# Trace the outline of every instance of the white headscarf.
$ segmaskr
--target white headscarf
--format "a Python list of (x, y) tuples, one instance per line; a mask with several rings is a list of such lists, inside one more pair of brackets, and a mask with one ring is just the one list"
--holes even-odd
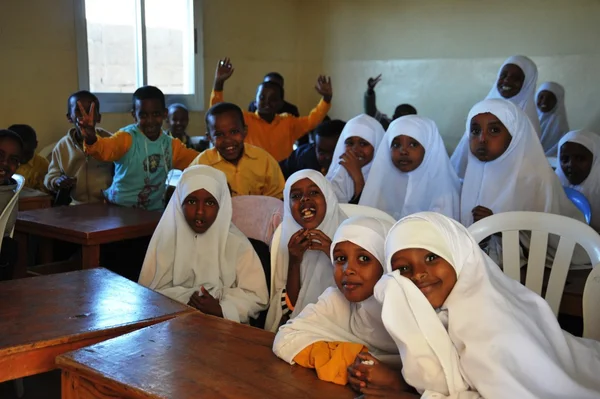
[[(247, 322), (249, 317), (254, 317), (268, 305), (268, 293), (264, 273), (259, 259), (246, 237), (231, 223), (232, 211), (231, 199), (225, 175), (216, 169), (206, 166), (193, 166), (184, 171), (153, 235), (148, 248), (139, 279), (139, 283), (183, 303), (187, 303), (192, 294), (203, 287), (214, 297), (219, 300), (225, 318), (239, 322)], [(197, 234), (190, 228), (183, 213), (182, 204), (188, 195), (199, 189), (205, 189), (214, 196), (219, 205), (219, 211), (213, 224), (204, 234)]]
[[(590, 399), (600, 397), (600, 343), (592, 340), (577, 338), (562, 330), (547, 303), (520, 283), (504, 275), (498, 266), (484, 254), (465, 228), (458, 223), (439, 214), (425, 212), (410, 216), (398, 222), (391, 230), (386, 241), (386, 273), (375, 287), (375, 298), (382, 303), (382, 317), (385, 327), (397, 343), (402, 358), (404, 379), (427, 397), (483, 397), (487, 399), (522, 398), (538, 399), (567, 398)], [(424, 248), (435, 253), (440, 247), (452, 254), (447, 260), (456, 270), (457, 282), (440, 310), (436, 312), (416, 286), (397, 271), (391, 272), (391, 257), (398, 251), (407, 248)]]
[(542, 91), (548, 91), (554, 94), (557, 100), (556, 106), (548, 112), (544, 112), (537, 110), (542, 132), (541, 140), (542, 146), (547, 156), (555, 156), (557, 153), (557, 148), (558, 142), (563, 135), (569, 131), (569, 127), (565, 105), (565, 90), (560, 84), (553, 82), (544, 82), (539, 88), (536, 94), (536, 102), (538, 94)]
[[(366, 183), (359, 203), (385, 211), (397, 219), (421, 211), (433, 211), (441, 213), (458, 220), (460, 209), (460, 182), (451, 165), (441, 137), (435, 122), (427, 118), (414, 115), (408, 115), (397, 119), (390, 124), (374, 159), (370, 176)], [(420, 166), (412, 172), (404, 173), (399, 170), (393, 165), (391, 157), (391, 145), (394, 138), (400, 135), (410, 136), (419, 142), (425, 149), (425, 155)]]
[[(371, 144), (374, 148), (374, 154), (376, 153), (385, 131), (380, 123), (375, 119), (365, 114), (361, 114), (353, 118), (347, 122), (337, 142), (334, 152), (331, 165), (326, 176), (327, 180), (331, 182), (333, 189), (340, 203), (348, 203), (354, 195), (354, 183), (351, 177), (347, 171), (339, 162), (341, 157), (345, 152), (345, 142), (347, 138), (355, 136), (362, 138)], [(365, 182), (367, 181), (373, 160), (361, 168)]]
[[(499, 92), (497, 88), (497, 83), (500, 76), (501, 72), (505, 65), (510, 64), (517, 65), (524, 73), (525, 79), (521, 88), (518, 94), (506, 100), (515, 104), (527, 114), (538, 137), (541, 137), (541, 128), (537, 113), (535, 93), (538, 73), (536, 64), (527, 57), (518, 55), (509, 57), (502, 65), (498, 71), (497, 77), (490, 91), (485, 99), (504, 99)], [(467, 163), (467, 155), (469, 152), (469, 125), (451, 157), (451, 162), (460, 178), (463, 178)]]
[[(383, 326), (381, 319), (381, 306), (373, 296), (359, 303), (350, 303), (337, 287), (329, 287), (319, 298), (318, 303), (307, 305), (297, 317), (289, 321), (279, 329), (274, 341), (273, 348), (275, 354), (287, 362), (292, 363), (295, 356), (308, 346), (318, 341), (359, 343), (368, 347), (370, 353), (378, 357), (393, 355), (390, 360), (397, 360), (398, 351), (396, 345)], [(384, 251), (385, 238), (392, 224), (386, 221), (364, 216), (358, 216), (346, 220), (340, 226), (336, 232), (331, 244), (331, 258), (333, 263), (333, 251), (337, 243), (348, 241), (360, 246), (370, 253), (383, 265), (385, 260)]]
[[(295, 183), (303, 179), (309, 179), (319, 187), (325, 197), (327, 207), (325, 217), (317, 229), (331, 238), (339, 226), (347, 217), (339, 207), (337, 198), (330, 184), (321, 173), (313, 170), (302, 170), (295, 173), (287, 180), (284, 190), (284, 217), (281, 225), (282, 229), (280, 243), (278, 248), (272, 248), (276, 253), (276, 262), (271, 290), (271, 304), (266, 318), (265, 329), (273, 332), (277, 330), (282, 317), (281, 297), (286, 286), (289, 260), (288, 244), (292, 235), (303, 228), (293, 217), (290, 206), (290, 190)], [(334, 284), (331, 261), (327, 255), (320, 251), (308, 250), (304, 254), (300, 268), (301, 288), (293, 311), (290, 318), (297, 316), (306, 305), (317, 302), (318, 298), (326, 289)]]
[(563, 186), (570, 187), (584, 194), (590, 203), (592, 208), (592, 219), (590, 224), (596, 231), (600, 231), (600, 140), (600, 136), (592, 132), (580, 130), (570, 132), (563, 136), (558, 144), (558, 158), (560, 161), (560, 148), (567, 142), (572, 142), (585, 146), (593, 155), (593, 162), (591, 170), (587, 178), (580, 185), (572, 185), (565, 176), (560, 165), (556, 168), (556, 173)]

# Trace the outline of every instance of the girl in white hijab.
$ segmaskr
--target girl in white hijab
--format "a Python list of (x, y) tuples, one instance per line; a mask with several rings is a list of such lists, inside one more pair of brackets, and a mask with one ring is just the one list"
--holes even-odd
[(313, 170), (303, 170), (295, 173), (287, 180), (284, 190), (284, 215), (281, 227), (281, 239), (278, 248), (272, 248), (276, 253), (276, 263), (272, 272), (271, 297), (271, 305), (267, 314), (265, 329), (275, 332), (283, 322), (298, 315), (306, 305), (317, 302), (318, 298), (326, 289), (334, 284), (331, 261), (329, 257), (331, 240), (338, 227), (347, 217), (341, 209), (331, 186), (322, 174)]
[(275, 338), (273, 349), (276, 355), (291, 364), (297, 363), (305, 367), (315, 368), (320, 379), (343, 385), (347, 383), (347, 367), (353, 363), (360, 352), (366, 350), (375, 356), (392, 361), (398, 358), (397, 347), (383, 326), (381, 319), (381, 307), (373, 296), (373, 289), (383, 272), (385, 238), (392, 224), (375, 218), (360, 216), (345, 220), (337, 230), (331, 244), (331, 256), (336, 287), (329, 287), (319, 298), (317, 303), (307, 305), (298, 316), (281, 327)]
[(541, 139), (542, 146), (545, 152), (546, 156), (556, 156), (558, 148), (558, 142), (562, 136), (569, 131), (569, 127), (564, 100), (565, 98), (565, 90), (560, 84), (553, 82), (545, 82), (540, 86), (536, 95), (537, 107), (537, 111), (541, 127), (542, 134)]
[[(509, 57), (502, 65), (498, 73), (498, 78), (485, 99), (505, 99), (513, 103), (526, 113), (530, 120), (537, 136), (541, 138), (541, 128), (536, 109), (535, 94), (538, 73), (536, 64), (527, 57), (518, 55)], [(467, 130), (460, 141), (451, 157), (451, 162), (460, 178), (464, 177), (467, 161), (469, 134), (469, 130)]]
[[(463, 225), (468, 227), (475, 222), (493, 214), (512, 211), (521, 211), (544, 212), (562, 215), (585, 222), (584, 216), (567, 197), (561, 184), (547, 161), (539, 140), (528, 118), (523, 111), (509, 101), (497, 99), (481, 101), (473, 107), (468, 116), (466, 129), (470, 132), (468, 161), (461, 194), (461, 211), (460, 220)], [(494, 235), (488, 243), (489, 255), (498, 263), (501, 259), (501, 240)], [(549, 265), (558, 244), (557, 237), (549, 237)], [(521, 242), (525, 247), (529, 247), (529, 234), (521, 233)], [(585, 255), (577, 252), (574, 263), (586, 263)]]
[(184, 171), (149, 244), (139, 279), (139, 283), (180, 302), (191, 305), (203, 312), (245, 324), (268, 306), (268, 293), (264, 272), (259, 259), (249, 241), (231, 222), (232, 212), (231, 198), (225, 175), (210, 166), (192, 166)]
[(396, 220), (413, 213), (430, 210), (458, 219), (460, 210), (460, 182), (451, 165), (436, 124), (430, 119), (414, 115), (409, 115), (397, 119), (390, 124), (375, 157), (370, 175), (359, 203), (382, 210), (393, 216)]
[(331, 165), (326, 176), (331, 183), (334, 191), (340, 203), (358, 203), (369, 175), (373, 158), (385, 132), (381, 124), (375, 119), (365, 114), (361, 114), (347, 122), (338, 140), (333, 156)]
[(424, 398), (472, 398), (501, 399), (507, 398), (534, 399), (572, 398), (589, 399), (600, 397), (600, 343), (592, 340), (577, 338), (562, 330), (547, 303), (520, 283), (504, 275), (498, 266), (484, 254), (465, 228), (458, 223), (439, 214), (425, 212), (402, 219), (391, 229), (386, 241), (386, 273), (375, 287), (375, 298), (382, 303), (382, 321), (398, 346), (403, 365), (402, 376)]
[(563, 137), (558, 144), (558, 157), (560, 165), (556, 170), (559, 179), (563, 186), (570, 187), (584, 194), (590, 203), (592, 210), (592, 219), (590, 224), (596, 231), (600, 232), (600, 183), (600, 136), (592, 132), (579, 130), (569, 132)]

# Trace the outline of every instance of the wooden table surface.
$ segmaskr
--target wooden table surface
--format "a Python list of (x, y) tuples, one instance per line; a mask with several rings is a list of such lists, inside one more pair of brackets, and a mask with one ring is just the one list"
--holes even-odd
[(37, 209), (41, 209), (50, 208), (52, 204), (53, 197), (49, 195), (41, 195), (39, 196), (20, 196), (18, 203), (18, 210), (19, 212)]
[(59, 354), (124, 334), (195, 310), (130, 281), (105, 269), (88, 270), (0, 282), (0, 382), (56, 369), (55, 358)]
[(353, 399), (357, 395), (349, 388), (318, 380), (314, 370), (290, 365), (276, 357), (272, 351), (273, 333), (198, 313), (194, 313), (145, 328), (132, 333), (57, 357), (57, 364), (62, 370), (62, 399), (107, 398), (147, 399), (151, 398), (172, 399), (259, 399), (329, 398)]
[[(163, 213), (103, 204), (82, 204), (84, 205), (66, 206), (32, 210), (18, 213), (15, 229), (16, 239), (19, 244), (19, 261), (14, 274), (16, 278), (26, 277), (28, 235), (33, 235), (49, 239), (55, 239), (82, 245), (82, 265), (84, 269), (99, 266), (99, 245), (124, 240), (152, 235)], [(52, 263), (51, 254), (52, 244), (47, 240), (41, 243), (42, 263)]]

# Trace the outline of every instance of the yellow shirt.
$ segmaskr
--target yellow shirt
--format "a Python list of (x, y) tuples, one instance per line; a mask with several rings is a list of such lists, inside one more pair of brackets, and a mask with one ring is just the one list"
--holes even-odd
[(283, 175), (279, 166), (275, 159), (264, 150), (255, 146), (245, 143), (244, 146), (244, 152), (237, 165), (231, 163), (221, 157), (215, 147), (204, 151), (194, 159), (190, 165), (206, 165), (211, 166), (221, 171), (226, 175), (228, 183), (232, 191), (232, 196), (245, 195), (258, 195), (269, 196), (282, 199), (285, 182)]
[(345, 385), (348, 381), (348, 375), (347, 368), (353, 364), (358, 354), (368, 349), (361, 344), (348, 342), (332, 342), (318, 341), (306, 347), (293, 358), (294, 362), (303, 367), (316, 369), (319, 379), (341, 385)]
[(44, 185), (44, 179), (48, 171), (49, 161), (43, 157), (37, 154), (35, 154), (33, 158), (27, 163), (20, 166), (15, 173), (21, 175), (25, 178), (25, 187), (31, 188), (39, 191), (48, 192), (48, 191)]
[[(269, 123), (264, 120), (256, 113), (243, 111), (245, 122), (248, 128), (248, 133), (245, 139), (246, 143), (254, 145), (265, 150), (273, 156), (277, 162), (287, 159), (293, 150), (293, 146), (294, 142), (308, 132), (312, 130), (320, 124), (330, 110), (331, 105), (321, 99), (317, 106), (312, 110), (308, 116), (298, 117), (288, 114), (276, 115), (273, 121)], [(224, 101), (223, 91), (215, 92), (214, 89), (211, 93), (210, 104), (211, 106)]]

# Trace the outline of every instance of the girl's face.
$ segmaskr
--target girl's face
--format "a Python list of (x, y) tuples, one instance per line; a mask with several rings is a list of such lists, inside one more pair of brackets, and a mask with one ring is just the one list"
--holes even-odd
[(219, 205), (214, 196), (204, 189), (199, 189), (189, 194), (185, 199), (182, 205), (183, 213), (187, 223), (194, 232), (198, 234), (203, 234), (212, 226), (216, 219), (219, 211)]
[(291, 213), (295, 221), (305, 229), (315, 229), (321, 224), (325, 217), (327, 209), (325, 197), (320, 188), (310, 179), (304, 178), (293, 184), (290, 190), (290, 197), (289, 197)]
[(425, 155), (425, 148), (415, 139), (409, 136), (403, 135), (399, 135), (392, 140), (391, 147), (391, 156), (394, 166), (404, 173), (413, 171), (421, 165)]
[(593, 154), (584, 146), (580, 144), (572, 142), (565, 142), (560, 149), (560, 167), (567, 178), (572, 185), (578, 185), (584, 182), (590, 173), (593, 163)]
[(512, 98), (520, 92), (525, 80), (525, 74), (521, 68), (514, 64), (506, 64), (502, 69), (499, 77), (497, 83), (497, 89), (502, 97), (506, 99)]
[(346, 151), (350, 151), (358, 158), (361, 168), (370, 163), (374, 156), (374, 147), (367, 141), (360, 137), (356, 136), (350, 136), (345, 141), (345, 147)]
[(392, 270), (399, 270), (402, 276), (410, 279), (420, 290), (426, 297), (435, 310), (441, 307), (452, 290), (457, 280), (457, 276), (454, 268), (445, 260), (437, 255), (426, 249), (418, 248), (409, 248), (398, 251), (394, 254), (391, 260), (391, 264)]
[(475, 116), (471, 119), (469, 142), (470, 140), (470, 150), (475, 157), (482, 162), (489, 162), (495, 160), (503, 154), (509, 146), (512, 139), (512, 137), (508, 130), (496, 116), (490, 113), (483, 113)]
[(537, 106), (540, 111), (546, 113), (552, 111), (556, 107), (557, 103), (557, 98), (554, 93), (547, 90), (543, 90), (538, 93), (537, 100)]
[(374, 286), (383, 274), (383, 270), (381, 264), (372, 254), (361, 247), (348, 241), (344, 241), (336, 244), (333, 251), (334, 263), (334, 277), (337, 287), (344, 295), (349, 302), (360, 302), (365, 300), (373, 295)]

